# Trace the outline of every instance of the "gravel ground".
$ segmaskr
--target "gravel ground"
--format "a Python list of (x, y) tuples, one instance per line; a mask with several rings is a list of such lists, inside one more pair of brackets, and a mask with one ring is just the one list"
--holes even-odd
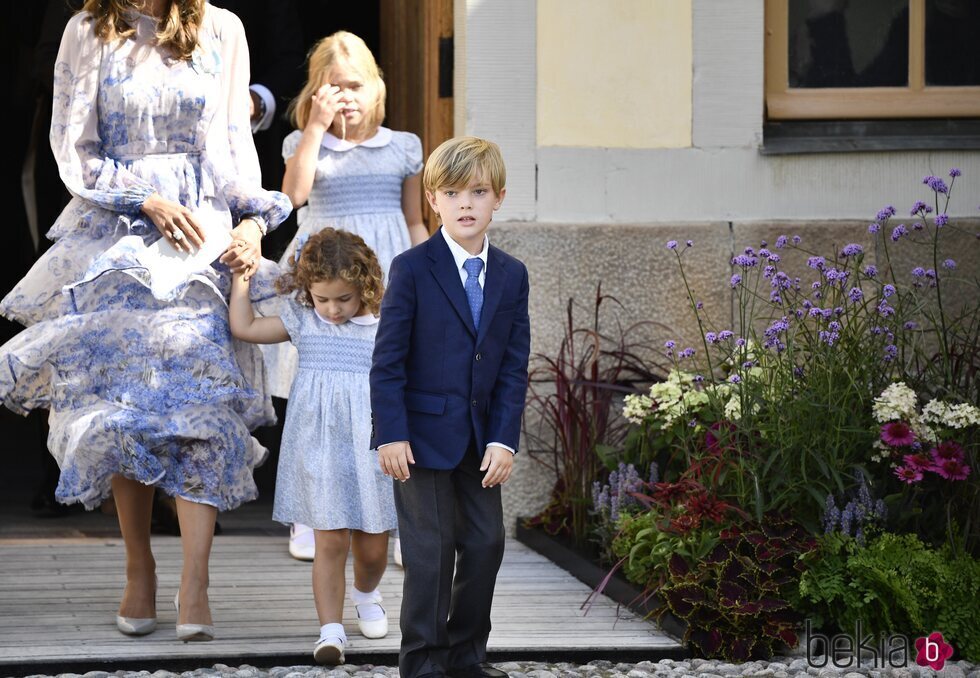
[[(831, 667), (817, 668), (809, 666), (804, 658), (796, 657), (778, 657), (770, 661), (758, 661), (736, 664), (702, 659), (680, 660), (663, 660), (658, 662), (620, 663), (599, 660), (583, 665), (564, 663), (518, 662), (496, 663), (495, 667), (508, 672), (510, 678), (784, 678), (809, 675), (818, 678), (924, 678), (934, 676), (942, 678), (980, 678), (980, 666), (963, 661), (950, 662), (939, 672), (913, 665), (902, 668), (878, 668), (867, 666), (839, 669)], [(177, 673), (165, 671), (121, 671), (110, 673), (93, 671), (83, 674), (63, 673), (58, 678), (364, 678), (398, 678), (397, 668), (371, 665), (346, 665), (338, 667), (296, 666), (261, 669), (246, 664), (238, 667), (217, 664), (211, 667)]]

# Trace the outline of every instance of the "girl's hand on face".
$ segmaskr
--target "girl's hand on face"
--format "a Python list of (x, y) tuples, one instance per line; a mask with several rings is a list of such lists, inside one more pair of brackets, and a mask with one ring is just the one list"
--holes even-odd
[(326, 131), (332, 124), (337, 113), (343, 106), (341, 89), (328, 83), (321, 86), (313, 96), (313, 101), (308, 122), (308, 125), (316, 125)]
[(228, 266), (235, 275), (242, 275), (246, 282), (257, 270), (261, 257), (261, 231), (257, 225), (249, 219), (243, 219), (238, 226), (232, 230), (233, 240), (224, 254), (220, 257), (220, 261)]
[(176, 250), (189, 252), (200, 247), (205, 239), (203, 230), (189, 209), (178, 203), (164, 198), (157, 193), (153, 193), (143, 203), (142, 210), (151, 220), (160, 232)]

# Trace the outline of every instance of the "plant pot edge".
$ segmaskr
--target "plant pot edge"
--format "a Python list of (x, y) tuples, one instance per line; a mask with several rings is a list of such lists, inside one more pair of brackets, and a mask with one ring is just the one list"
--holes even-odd
[[(515, 537), (517, 541), (550, 560), (595, 591), (598, 586), (608, 574), (608, 569), (596, 564), (557, 539), (540, 529), (529, 528), (524, 525), (525, 517), (518, 517), (516, 521)], [(641, 590), (620, 576), (612, 576), (601, 593), (643, 618), (648, 618), (659, 605), (660, 597), (655, 595), (646, 600)], [(661, 630), (686, 648), (683, 639), (687, 629), (687, 625), (668, 611), (657, 623)]]

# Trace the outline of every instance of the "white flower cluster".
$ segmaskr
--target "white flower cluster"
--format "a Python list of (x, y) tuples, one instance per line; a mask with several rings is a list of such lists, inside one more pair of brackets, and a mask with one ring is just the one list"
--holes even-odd
[(923, 406), (921, 418), (926, 424), (956, 429), (960, 429), (980, 425), (980, 408), (966, 403), (952, 405), (939, 400), (933, 399)]
[[(671, 370), (666, 380), (651, 386), (648, 395), (631, 395), (626, 397), (623, 414), (631, 423), (641, 423), (646, 417), (654, 415), (664, 427), (669, 427), (680, 418), (696, 414), (710, 401), (709, 394), (695, 387), (694, 375), (676, 370)], [(718, 395), (727, 395), (727, 385), (718, 385), (718, 389), (724, 387), (725, 391)]]
[(649, 396), (638, 394), (631, 394), (624, 397), (624, 404), (623, 415), (629, 421), (634, 424), (641, 424), (646, 417), (650, 414), (653, 407), (653, 401)]
[(909, 422), (915, 417), (917, 405), (917, 398), (915, 392), (903, 382), (897, 382), (890, 385), (874, 400), (873, 414), (878, 423), (887, 423), (893, 421), (904, 421)]

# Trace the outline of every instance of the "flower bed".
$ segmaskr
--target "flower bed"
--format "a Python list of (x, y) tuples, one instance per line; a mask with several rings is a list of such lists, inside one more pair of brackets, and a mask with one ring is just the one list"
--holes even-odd
[[(696, 243), (669, 240), (701, 335), (691, 346), (674, 339), (663, 345), (664, 364), (645, 363), (663, 379), (624, 399), (625, 431), (607, 414), (623, 384), (622, 356), (639, 356), (636, 350), (601, 351), (601, 343), (569, 383), (589, 393), (592, 409), (602, 413), (602, 426), (582, 426), (591, 435), (560, 438), (556, 450), (576, 449), (555, 467), (558, 491), (549, 512), (536, 521), (581, 542), (592, 539), (607, 565), (664, 602), (658, 613), (671, 613), (688, 623), (685, 639), (700, 655), (737, 660), (768, 656), (783, 644), (795, 645), (805, 618), (827, 632), (845, 629), (858, 617), (871, 631), (915, 635), (941, 631), (961, 657), (980, 659), (980, 632), (973, 622), (980, 609), (980, 408), (980, 279), (943, 253), (943, 235), (958, 227), (947, 215), (950, 192), (960, 173), (953, 169), (949, 181), (930, 176), (922, 182), (932, 191), (931, 204), (916, 200), (907, 223), (894, 224), (897, 209), (884, 207), (869, 228), (873, 249), (852, 242), (830, 252), (810, 251), (802, 239), (789, 233), (736, 254), (726, 274), (736, 305), (734, 322), (718, 324), (688, 282), (685, 268)], [(569, 486), (575, 486), (575, 521), (551, 520), (568, 508)], [(898, 263), (906, 251), (917, 253), (922, 263), (902, 271)], [(634, 360), (629, 374), (643, 372)]]

